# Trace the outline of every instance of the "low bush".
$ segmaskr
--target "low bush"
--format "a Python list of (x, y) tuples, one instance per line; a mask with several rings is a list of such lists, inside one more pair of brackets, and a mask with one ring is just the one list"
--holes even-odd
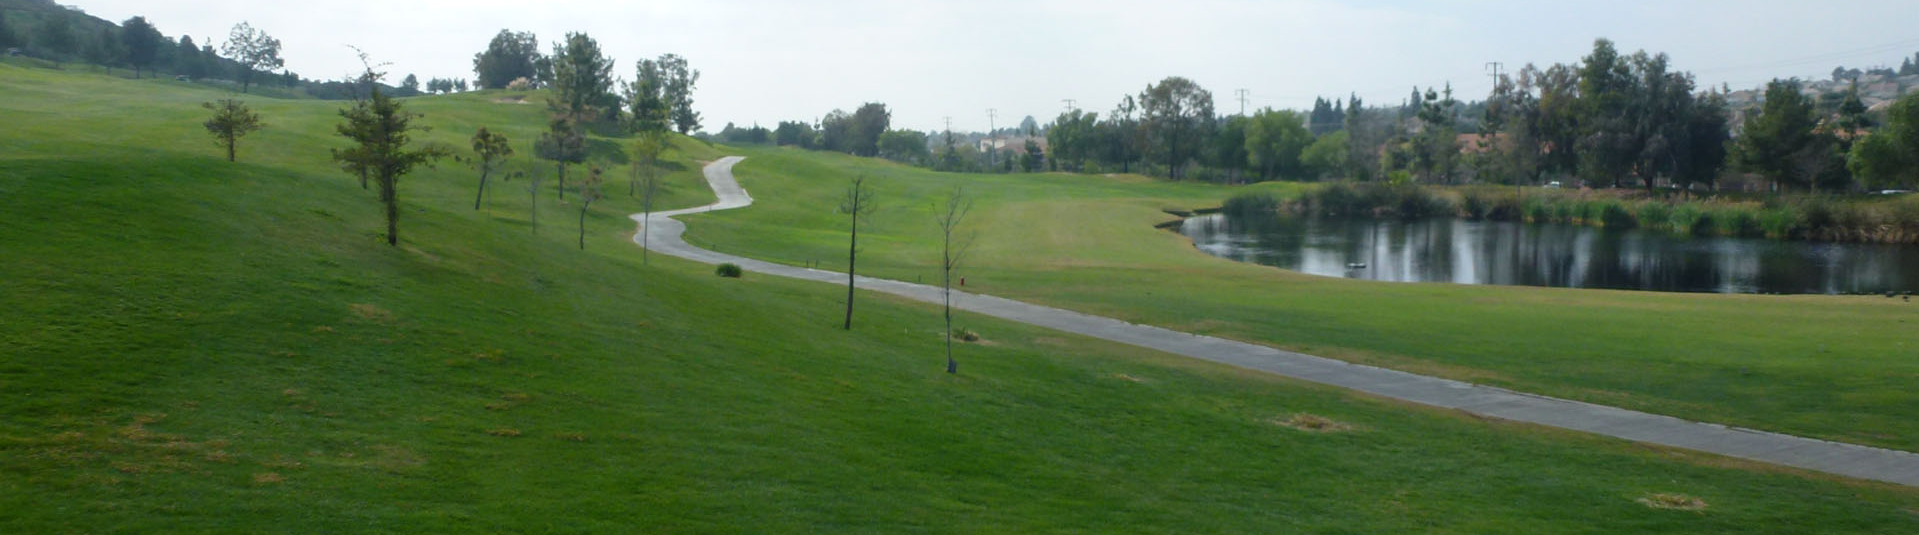
[(1625, 205), (1617, 201), (1600, 202), (1600, 224), (1606, 228), (1627, 229), (1633, 228), (1639, 224), (1634, 213), (1628, 210)]
[(716, 267), (715, 274), (722, 277), (733, 278), (741, 278), (743, 275), (743, 270), (739, 265), (732, 263), (722, 263)]
[(1222, 212), (1237, 216), (1275, 213), (1279, 208), (1280, 204), (1278, 200), (1269, 193), (1242, 193), (1227, 199), (1222, 206)]

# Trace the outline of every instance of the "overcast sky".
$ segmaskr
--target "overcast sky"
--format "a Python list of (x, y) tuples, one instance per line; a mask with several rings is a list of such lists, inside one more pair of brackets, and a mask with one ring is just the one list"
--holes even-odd
[(358, 67), (348, 43), (392, 64), (390, 83), (406, 75), (472, 79), (471, 59), (501, 28), (534, 32), (547, 44), (572, 31), (586, 31), (619, 63), (615, 74), (631, 79), (634, 59), (678, 52), (703, 73), (694, 98), (710, 132), (731, 121), (743, 125), (811, 118), (872, 100), (888, 104), (895, 128), (938, 129), (949, 115), (956, 130), (984, 130), (994, 108), (1003, 127), (1031, 114), (1044, 123), (1074, 98), (1082, 109), (1106, 112), (1122, 97), (1171, 74), (1191, 78), (1212, 92), (1222, 114), (1239, 110), (1235, 89), (1249, 91), (1248, 107), (1305, 108), (1316, 95), (1343, 96), (1352, 91), (1371, 103), (1399, 102), (1416, 86), (1453, 83), (1463, 100), (1482, 98), (1490, 86), (1486, 62), (1503, 62), (1509, 70), (1522, 65), (1578, 61), (1597, 36), (1611, 38), (1624, 50), (1667, 51), (1676, 68), (1696, 72), (1702, 84), (1753, 87), (1774, 76), (1825, 77), (1837, 63), (1857, 67), (1897, 63), (1919, 49), (1919, 1), (1687, 0), (1642, 1), (1466, 0), (978, 0), (954, 2), (899, 0), (787, 1), (432, 0), (293, 2), (266, 0), (69, 0), (93, 15), (116, 21), (143, 14), (166, 34), (222, 42), (233, 24), (244, 20), (282, 40), (288, 68), (310, 78), (340, 78)]

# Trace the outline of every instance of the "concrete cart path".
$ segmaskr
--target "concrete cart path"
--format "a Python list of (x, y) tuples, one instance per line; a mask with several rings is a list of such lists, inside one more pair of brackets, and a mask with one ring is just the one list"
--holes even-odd
[[(1296, 353), (1248, 343), (1191, 334), (991, 296), (954, 291), (954, 306), (966, 311), (1245, 368), (1483, 416), (1532, 423), (1846, 476), (1919, 487), (1919, 454), (1732, 427), (1531, 394)], [(845, 274), (772, 263), (696, 248), (681, 239), (686, 225), (671, 216), (750, 206), (752, 199), (736, 182), (730, 169), (744, 158), (727, 156), (704, 167), (705, 176), (719, 198), (717, 203), (702, 207), (631, 216), (641, 227), (634, 240), (657, 252), (705, 263), (736, 263), (749, 272), (837, 284), (845, 282)], [(939, 287), (857, 276), (857, 287), (936, 304), (942, 302)]]

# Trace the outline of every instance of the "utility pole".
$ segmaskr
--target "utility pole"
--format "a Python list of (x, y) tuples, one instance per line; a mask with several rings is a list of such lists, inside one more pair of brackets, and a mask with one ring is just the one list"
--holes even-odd
[(986, 111), (989, 117), (989, 165), (996, 169), (998, 168), (997, 159), (997, 152), (998, 146), (997, 142), (996, 121), (997, 108), (990, 108)]
[(1076, 100), (1068, 98), (1069, 99), (1061, 99), (1065, 106), (1065, 111), (1069, 112), (1073, 111), (1077, 109), (1076, 104)]
[(1249, 93), (1248, 89), (1237, 89), (1235, 92), (1240, 105), (1240, 115), (1245, 117), (1246, 111), (1246, 105)]
[(1493, 93), (1497, 95), (1501, 81), (1501, 70), (1503, 67), (1503, 62), (1489, 62), (1485, 64), (1490, 71), (1489, 75), (1493, 80)]

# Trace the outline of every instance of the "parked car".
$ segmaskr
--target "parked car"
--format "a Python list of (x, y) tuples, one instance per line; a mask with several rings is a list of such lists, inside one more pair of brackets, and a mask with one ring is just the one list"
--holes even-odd
[(1544, 187), (1547, 188), (1557, 189), (1562, 187), (1561, 182), (1557, 181), (1552, 181), (1547, 183)]

